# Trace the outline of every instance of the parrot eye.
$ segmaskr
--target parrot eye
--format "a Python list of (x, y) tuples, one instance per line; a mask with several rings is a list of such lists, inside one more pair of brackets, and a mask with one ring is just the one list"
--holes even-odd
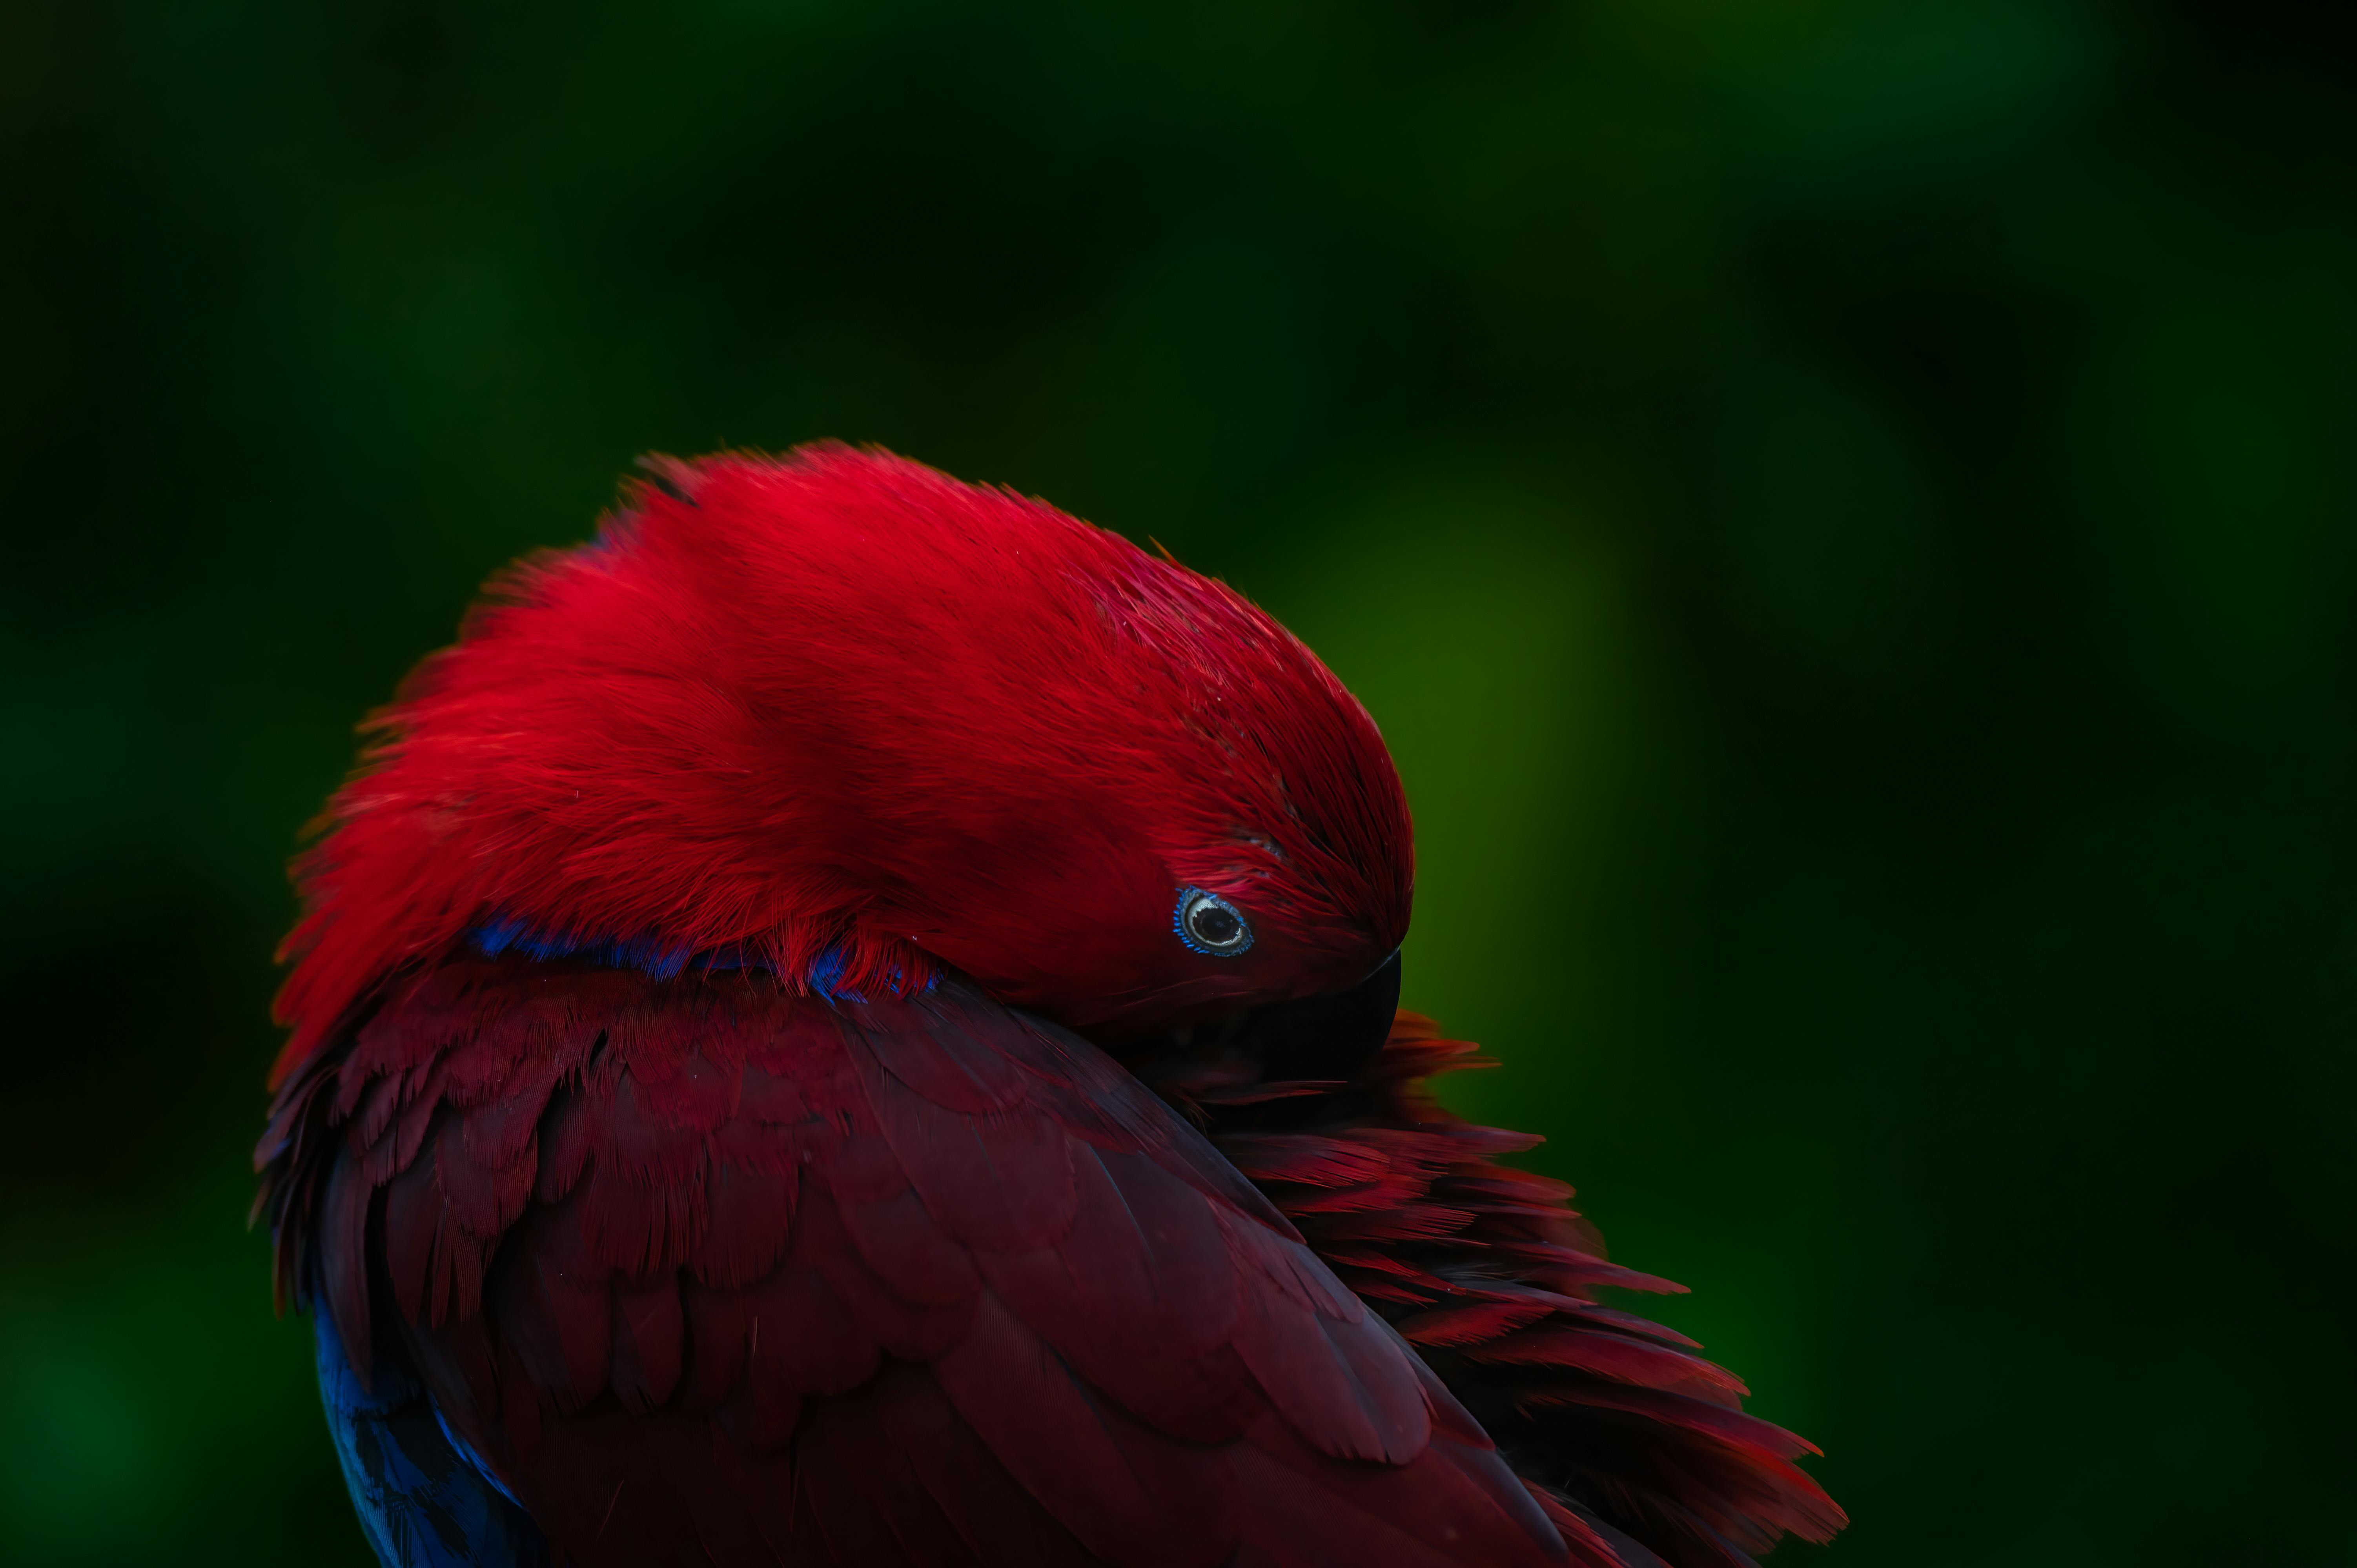
[(1182, 889), (1174, 917), (1174, 928), (1182, 941), (1192, 950), (1208, 956), (1234, 957), (1250, 949), (1253, 940), (1252, 930), (1241, 912), (1222, 897), (1198, 888)]

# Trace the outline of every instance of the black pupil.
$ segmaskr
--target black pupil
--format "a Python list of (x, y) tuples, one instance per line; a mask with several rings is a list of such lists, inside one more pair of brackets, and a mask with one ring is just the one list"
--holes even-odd
[(1234, 941), (1241, 933), (1241, 920), (1231, 910), (1207, 901), (1197, 906), (1190, 915), (1189, 922), (1194, 934), (1208, 946), (1225, 946)]

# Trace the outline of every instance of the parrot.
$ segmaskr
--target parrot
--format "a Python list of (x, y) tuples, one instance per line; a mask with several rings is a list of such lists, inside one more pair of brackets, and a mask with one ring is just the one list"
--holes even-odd
[(363, 749), (294, 865), (300, 904), (274, 1015), (287, 1031), (255, 1160), (279, 1307), (307, 1312), (326, 1423), (364, 1537), (385, 1568), (1743, 1568), (1785, 1536), (1828, 1541), (1847, 1520), (1798, 1462), (1813, 1446), (1740, 1407), (1749, 1391), (1685, 1337), (1600, 1295), (1682, 1288), (1614, 1262), (1564, 1185), (1509, 1163), (1540, 1140), (1456, 1116), (1431, 1085), (1482, 1058), (1398, 1003), (1415, 865), (1407, 798), (1374, 719), (1304, 644), (1229, 585), (1012, 489), (969, 484), (880, 447), (647, 457), (587, 543), (518, 561), (362, 727)]

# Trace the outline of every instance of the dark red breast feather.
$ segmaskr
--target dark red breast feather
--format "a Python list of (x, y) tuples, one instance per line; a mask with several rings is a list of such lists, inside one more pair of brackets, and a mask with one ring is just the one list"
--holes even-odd
[(1543, 1140), (1469, 1122), (1437, 1103), (1428, 1087), (1437, 1075), (1490, 1064), (1471, 1044), (1445, 1038), (1430, 1020), (1402, 1011), (1383, 1050), (1348, 1083), (1297, 1087), (1273, 1100), (1232, 1064), (1162, 1063), (1157, 1088), (1211, 1128), (1215, 1144), (1281, 1208), (1335, 1272), (1412, 1341), (1524, 1477), (1544, 1489), (1566, 1537), (1608, 1562), (1611, 1552), (1636, 1568), (1647, 1552), (1675, 1568), (1748, 1568), (1787, 1533), (1822, 1543), (1847, 1524), (1844, 1511), (1793, 1462), (1814, 1446), (1739, 1408), (1747, 1389), (1675, 1331), (1600, 1302), (1599, 1287), (1661, 1294), (1684, 1288), (1610, 1262), (1598, 1230), (1570, 1208), (1567, 1185), (1499, 1163)]

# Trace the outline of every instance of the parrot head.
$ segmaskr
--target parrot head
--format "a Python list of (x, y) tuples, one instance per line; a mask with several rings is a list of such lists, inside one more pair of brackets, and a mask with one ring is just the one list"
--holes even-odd
[(1034, 499), (960, 481), (890, 454), (823, 446), (775, 458), (738, 456), (657, 464), (587, 546), (531, 558), (495, 581), (455, 645), (427, 659), (371, 725), (372, 747), (323, 816), (324, 837), (296, 863), (306, 910), (287, 942), (281, 1079), (371, 993), (465, 949), (678, 972), (695, 966), (771, 970), (787, 985), (840, 996), (909, 992), (954, 971), (996, 997), (1102, 1040), (1328, 1005), (1388, 1023), (1414, 879), (1408, 809), (1386, 749), (1369, 714), (1299, 641), (1230, 588)]

